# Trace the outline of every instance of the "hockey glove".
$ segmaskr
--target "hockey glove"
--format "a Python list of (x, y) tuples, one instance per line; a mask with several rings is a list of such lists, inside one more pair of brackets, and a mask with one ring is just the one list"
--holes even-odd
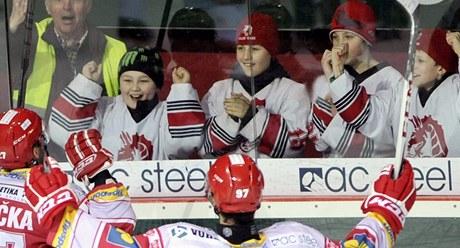
[(394, 165), (389, 165), (382, 170), (379, 178), (375, 181), (373, 191), (364, 201), (361, 207), (364, 213), (373, 212), (380, 214), (387, 220), (394, 233), (397, 234), (404, 228), (405, 217), (413, 206), (416, 196), (416, 192), (414, 182), (414, 173), (411, 164), (406, 159), (403, 165), (401, 174), (397, 179), (393, 179), (392, 176), (394, 168)]
[(94, 129), (90, 129), (73, 133), (69, 138), (65, 146), (66, 155), (73, 169), (75, 178), (79, 181), (84, 182), (87, 186), (91, 181), (91, 179), (111, 166), (113, 162), (113, 156), (111, 152), (101, 146), (101, 139), (102, 137), (98, 130)]
[(50, 171), (49, 173), (43, 171), (45, 168), (43, 164), (32, 167), (25, 183), (25, 194), (27, 202), (37, 215), (38, 223), (45, 228), (49, 228), (53, 221), (54, 217), (60, 216), (60, 213), (64, 211), (65, 207), (70, 205), (77, 208), (77, 198), (73, 191), (70, 189), (69, 184), (68, 175), (60, 169), (57, 163), (53, 158), (46, 158)]

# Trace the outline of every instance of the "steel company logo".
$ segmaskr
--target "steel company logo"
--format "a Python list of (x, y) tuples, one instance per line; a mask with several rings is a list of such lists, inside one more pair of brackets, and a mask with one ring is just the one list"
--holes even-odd
[(345, 193), (350, 192), (359, 193), (366, 192), (370, 185), (370, 180), (368, 171), (363, 167), (359, 166), (350, 168), (351, 167), (339, 167), (334, 166), (330, 167), (319, 167), (299, 168), (299, 172), (300, 192), (330, 193)]
[(321, 188), (324, 188), (323, 183), (323, 172), (322, 168), (299, 168), (299, 172), (300, 191), (303, 192), (316, 192), (321, 191)]

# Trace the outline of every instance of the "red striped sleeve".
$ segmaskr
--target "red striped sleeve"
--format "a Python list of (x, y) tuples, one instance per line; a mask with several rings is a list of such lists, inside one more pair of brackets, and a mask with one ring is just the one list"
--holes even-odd
[(76, 120), (89, 118), (94, 116), (98, 103), (98, 102), (91, 103), (80, 108), (75, 106), (64, 98), (60, 96), (55, 102), (53, 106), (57, 111), (61, 113), (67, 118), (71, 120)]
[(206, 121), (204, 112), (201, 111), (197, 112), (189, 112), (171, 113), (167, 113), (168, 117), (169, 126), (173, 127), (176, 126), (186, 126), (203, 124)]
[(268, 124), (262, 137), (261, 140), (258, 150), (262, 153), (267, 154), (271, 154), (273, 149), (276, 144), (276, 141), (280, 132), (282, 131), (281, 126), (281, 116), (279, 115), (270, 115), (269, 119)]
[(359, 116), (363, 114), (364, 109), (365, 110), (368, 100), (369, 102), (369, 97), (367, 93), (364, 89), (364, 87), (360, 87), (360, 91), (356, 97), (350, 105), (340, 110), (339, 109), (340, 115), (344, 121), (351, 123), (355, 121)]

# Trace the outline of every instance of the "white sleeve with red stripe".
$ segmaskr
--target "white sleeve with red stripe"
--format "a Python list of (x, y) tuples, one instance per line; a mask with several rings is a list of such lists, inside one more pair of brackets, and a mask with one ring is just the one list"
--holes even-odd
[[(398, 113), (401, 99), (396, 96), (400, 95), (400, 86), (404, 85), (402, 81), (397, 83), (396, 86), (385, 90), (378, 91), (375, 95), (369, 96), (364, 87), (353, 83), (350, 75), (345, 71), (342, 75), (335, 79), (331, 85), (332, 97), (338, 112), (344, 121), (360, 131), (362, 134), (371, 139), (378, 140), (382, 143), (395, 143), (393, 136), (398, 130), (393, 130), (392, 126), (399, 121), (399, 118), (393, 114)], [(394, 112), (395, 108), (398, 112)]]
[[(199, 101), (198, 94), (191, 84), (188, 83), (184, 84), (173, 84), (166, 101), (167, 109), (167, 125), (163, 125), (164, 132), (162, 132), (164, 142), (161, 144), (168, 158), (187, 158), (190, 154), (201, 146), (203, 126), (205, 122), (205, 115)], [(180, 150), (176, 148), (180, 146)]]
[(53, 105), (49, 123), (49, 132), (52, 140), (63, 147), (71, 133), (86, 129), (90, 126), (94, 118), (97, 106), (103, 90), (101, 86), (85, 77), (81, 74), (79, 74), (74, 79), (63, 91)]
[[(304, 85), (289, 81), (274, 82), (280, 88), (289, 88), (289, 94), (281, 94), (289, 97), (286, 98), (270, 95), (271, 100), (263, 99), (258, 105), (256, 98), (257, 112), (251, 120), (243, 127), (241, 127), (241, 122), (233, 120), (225, 111), (223, 104), (225, 93), (219, 92), (219, 90), (225, 91), (229, 89), (220, 86), (211, 88), (202, 101), (204, 109), (208, 116), (204, 132), (204, 139), (200, 154), (203, 156), (209, 155), (216, 156), (237, 150), (240, 143), (247, 141), (250, 146), (256, 145), (259, 152), (268, 156), (276, 158), (285, 157), (298, 157), (302, 155), (303, 149), (307, 139), (307, 120), (310, 109), (310, 101)], [(281, 107), (276, 113), (272, 113), (267, 110), (264, 105), (268, 101), (275, 101), (282, 102)], [(284, 78), (276, 80), (289, 80)]]
[[(303, 154), (303, 149), (306, 143), (308, 135), (307, 128), (307, 122), (311, 107), (310, 99), (304, 85), (300, 84), (288, 79), (282, 78), (279, 84), (282, 85), (284, 84), (289, 88), (285, 98), (277, 99), (282, 102), (281, 107), (277, 112), (272, 113), (262, 106), (258, 106), (258, 111), (254, 117), (241, 129), (240, 134), (245, 137), (248, 141), (258, 144), (258, 149), (260, 153), (265, 154), (273, 158), (301, 157)], [(257, 127), (254, 130), (254, 120)]]
[(308, 136), (311, 141), (315, 143), (315, 148), (317, 151), (324, 152), (331, 148), (329, 144), (325, 142), (322, 138), (323, 134), (326, 130), (333, 118), (332, 113), (332, 105), (323, 98), (318, 96), (315, 102), (312, 107), (312, 109), (308, 121)]
[[(303, 127), (297, 126), (295, 131), (289, 127), (294, 123), (289, 123), (289, 120), (283, 117), (284, 113), (282, 115), (269, 113), (265, 108), (259, 107), (256, 115), (249, 122), (245, 127), (241, 129), (240, 134), (246, 138), (249, 142), (258, 144), (257, 148), (260, 153), (268, 155), (273, 158), (292, 157), (299, 157), (306, 142), (307, 137), (306, 124), (306, 119), (307, 115), (303, 114), (305, 120)], [(308, 103), (304, 108), (309, 108)], [(298, 116), (300, 120), (303, 116)], [(254, 122), (256, 126), (254, 131)]]
[(218, 156), (225, 153), (235, 150), (237, 146), (242, 138), (239, 134), (239, 129), (240, 123), (233, 120), (226, 112), (209, 118), (206, 122), (204, 129), (203, 144), (199, 153), (204, 157), (208, 154), (212, 154), (214, 156)]
[(223, 107), (224, 96), (223, 93), (219, 92), (220, 88), (215, 88), (216, 83), (203, 98), (202, 101), (203, 110), (205, 111), (207, 119), (203, 131), (203, 144), (199, 152), (202, 157), (213, 156), (218, 156), (235, 150), (237, 146), (242, 138), (239, 133), (240, 123), (232, 119), (225, 111)]

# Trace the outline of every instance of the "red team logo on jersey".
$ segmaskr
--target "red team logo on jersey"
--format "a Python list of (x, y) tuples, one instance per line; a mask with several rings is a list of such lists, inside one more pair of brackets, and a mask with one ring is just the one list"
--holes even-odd
[(407, 153), (409, 157), (446, 157), (448, 153), (448, 148), (446, 143), (444, 134), (442, 126), (435, 120), (430, 115), (422, 118), (415, 116), (410, 120), (414, 127), (412, 134), (408, 143), (408, 151)]
[(118, 160), (133, 160), (139, 157), (143, 160), (152, 160), (153, 156), (153, 147), (152, 142), (144, 137), (144, 135), (138, 135), (137, 133), (131, 136), (126, 132), (122, 132), (119, 137), (122, 139), (124, 147), (121, 148), (118, 152)]

